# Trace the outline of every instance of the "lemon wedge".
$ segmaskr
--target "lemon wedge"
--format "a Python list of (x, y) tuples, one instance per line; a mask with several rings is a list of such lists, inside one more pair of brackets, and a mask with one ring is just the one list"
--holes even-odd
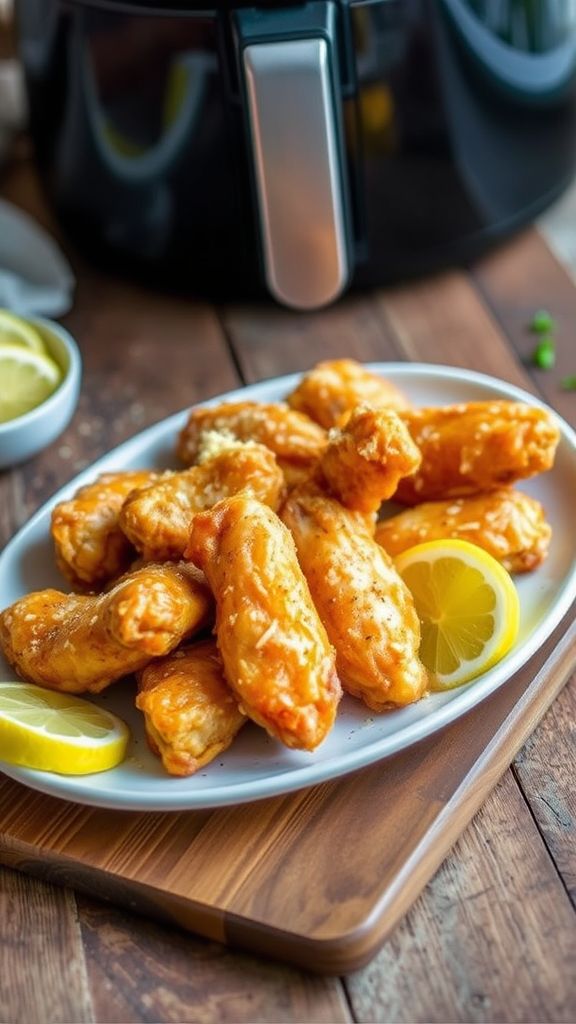
[(6, 422), (24, 414), (37, 407), (53, 393), (62, 380), (62, 371), (56, 362), (47, 355), (21, 345), (0, 341), (0, 423)]
[(20, 345), (40, 353), (46, 352), (44, 343), (39, 332), (32, 324), (18, 316), (4, 309), (0, 309), (0, 342)]
[(395, 560), (397, 570), (412, 593), (421, 625), (420, 658), (430, 674), (431, 689), (440, 691), (459, 686), (490, 669), (506, 655), (517, 639), (520, 614), (518, 592), (509, 574), (498, 561), (478, 546), (464, 540), (438, 540), (417, 545), (400, 554)]
[(125, 723), (114, 715), (84, 699), (68, 694), (49, 690), (28, 682), (4, 681), (0, 683), (0, 759), (11, 764), (69, 775), (79, 775), (105, 771), (119, 764), (124, 758), (129, 737), (129, 730)]

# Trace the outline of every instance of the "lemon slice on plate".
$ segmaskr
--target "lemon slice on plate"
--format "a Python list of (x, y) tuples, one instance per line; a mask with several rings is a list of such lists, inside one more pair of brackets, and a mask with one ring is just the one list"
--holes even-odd
[(24, 414), (35, 408), (48, 398), (56, 389), (62, 380), (62, 371), (56, 362), (47, 355), (21, 345), (4, 342), (0, 342), (0, 423), (6, 422)]
[(38, 331), (32, 324), (18, 316), (4, 309), (0, 309), (0, 342), (21, 345), (34, 351), (45, 354), (46, 351), (44, 343)]
[(519, 627), (519, 600), (516, 588), (509, 574), (496, 559), (474, 544), (461, 540), (438, 540), (417, 545), (400, 554), (395, 560), (396, 567), (412, 594), (421, 625), (420, 658), (430, 674), (431, 688), (437, 691), (460, 686), (490, 669), (506, 655), (516, 641)]
[(84, 699), (68, 694), (49, 690), (27, 682), (0, 681), (0, 759), (13, 764), (68, 775), (78, 775), (104, 771), (114, 767), (124, 759), (130, 731), (125, 723), (114, 715)]

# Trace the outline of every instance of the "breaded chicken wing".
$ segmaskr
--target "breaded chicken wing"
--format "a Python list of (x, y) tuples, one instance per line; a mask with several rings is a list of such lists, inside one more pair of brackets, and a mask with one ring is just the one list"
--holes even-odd
[(181, 647), (165, 657), (155, 660), (137, 674), (138, 690), (136, 705), (144, 713), (146, 733), (153, 752), (159, 755), (167, 772), (172, 775), (189, 776), (212, 760), (229, 746), (246, 719), (225, 679), (223, 666), (215, 641), (209, 640)]
[(153, 658), (168, 653), (184, 639), (209, 624), (214, 605), (206, 583), (194, 567), (185, 563), (167, 565), (150, 565), (125, 576), (107, 593), (95, 596), (66, 594), (50, 589), (29, 594), (16, 602), (0, 614), (0, 642), (6, 658), (23, 678), (49, 688), (66, 692), (98, 692), (116, 679), (142, 668)]
[(279, 464), (290, 484), (294, 478), (298, 478), (312, 467), (323, 450), (327, 440), (325, 431), (306, 416), (289, 408), (284, 404), (267, 404), (252, 402), (236, 402), (195, 409), (191, 413), (187, 423), (180, 435), (177, 450), (178, 456), (187, 466), (197, 462), (202, 443), (202, 435), (209, 431), (227, 431), (241, 441), (255, 441), (266, 446), (276, 455)]
[(377, 711), (414, 702), (422, 696), (427, 686), (426, 672), (419, 659), (420, 627), (410, 592), (397, 573), (390, 558), (363, 527), (361, 515), (350, 511), (310, 484), (290, 492), (280, 514), (294, 537), (300, 563), (309, 585), (313, 600), (336, 652), (336, 664), (344, 689), (363, 700), (369, 707)]
[(406, 510), (379, 523), (376, 529), (376, 539), (393, 557), (416, 544), (432, 540), (455, 538), (467, 540), (486, 550), (503, 564), (509, 572), (525, 572), (535, 569), (546, 557), (551, 536), (551, 527), (546, 521), (543, 509), (539, 502), (526, 494), (511, 488), (503, 488), (485, 494), (442, 502), (427, 502)]
[(251, 494), (273, 508), (277, 508), (284, 488), (284, 478), (273, 453), (263, 445), (233, 441), (228, 447), (224, 439), (223, 447), (210, 458), (187, 470), (167, 476), (131, 494), (122, 507), (119, 518), (121, 529), (146, 560), (159, 561), (181, 558), (188, 542), (191, 520), (195, 514), (212, 506), (218, 501), (241, 491)]
[(367, 370), (362, 364), (350, 359), (340, 359), (319, 363), (304, 376), (294, 391), (287, 396), (286, 401), (291, 408), (303, 413), (326, 429), (342, 425), (343, 420), (356, 406), (365, 404), (376, 408), (409, 409), (410, 402), (393, 383)]
[(72, 499), (58, 503), (52, 511), (51, 531), (54, 542), (58, 567), (75, 590), (100, 590), (109, 580), (116, 578), (126, 570), (134, 556), (134, 550), (118, 524), (118, 514), (126, 497), (134, 489), (148, 484), (159, 475), (149, 470), (100, 474), (96, 481), (79, 489)]
[(216, 598), (216, 634), (228, 681), (246, 714), (289, 747), (312, 750), (323, 740), (333, 724), (341, 691), (334, 664), (334, 654), (310, 596), (309, 590), (297, 560), (293, 541), (287, 529), (268, 507), (247, 496), (237, 496), (223, 501), (193, 519), (189, 549), (186, 553), (205, 573)]
[(416, 474), (400, 481), (395, 499), (407, 504), (416, 504), (424, 501), (449, 499), (492, 490), (545, 471), (551, 468), (559, 438), (559, 429), (552, 414), (544, 409), (519, 402), (505, 401), (485, 401), (434, 408), (423, 408), (400, 414), (422, 454), (422, 462)]
[(400, 479), (416, 471), (421, 463), (421, 452), (412, 439), (406, 426), (393, 410), (365, 408), (361, 407), (353, 411), (344, 428), (330, 430), (328, 445), (318, 464), (321, 476), (325, 481), (330, 492), (348, 508), (368, 513), (377, 511), (383, 501), (395, 493)]

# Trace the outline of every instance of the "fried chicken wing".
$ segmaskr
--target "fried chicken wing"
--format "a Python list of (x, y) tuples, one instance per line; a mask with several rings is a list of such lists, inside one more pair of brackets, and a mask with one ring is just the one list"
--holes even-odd
[(410, 505), (426, 501), (455, 498), (496, 489), (547, 470), (552, 466), (559, 437), (559, 429), (551, 413), (544, 409), (519, 402), (505, 401), (485, 401), (434, 408), (422, 408), (400, 414), (422, 454), (422, 463), (415, 474), (400, 481), (395, 499)]
[(328, 446), (318, 462), (319, 470), (329, 489), (347, 508), (368, 513), (377, 511), (383, 501), (395, 493), (400, 479), (416, 471), (421, 463), (421, 452), (412, 439), (407, 428), (393, 410), (364, 408), (354, 410), (343, 429), (334, 428), (329, 434)]
[(241, 441), (255, 441), (266, 446), (276, 455), (278, 463), (290, 482), (303, 474), (314, 464), (324, 448), (327, 440), (325, 431), (306, 416), (289, 408), (284, 404), (267, 404), (252, 402), (236, 402), (195, 409), (191, 413), (187, 423), (180, 435), (177, 450), (178, 456), (187, 466), (197, 462), (202, 443), (202, 435), (208, 431), (226, 431)]
[(336, 652), (336, 664), (344, 689), (377, 711), (414, 702), (422, 696), (427, 686), (426, 672), (419, 659), (420, 626), (411, 595), (396, 571), (390, 558), (364, 528), (361, 515), (346, 509), (337, 501), (310, 484), (290, 492), (280, 514), (294, 537), (300, 563), (309, 585), (313, 600)]
[(191, 520), (195, 514), (212, 506), (218, 501), (241, 491), (251, 494), (273, 508), (277, 509), (284, 486), (284, 478), (273, 453), (263, 445), (233, 441), (230, 445), (224, 438), (213, 456), (187, 470), (163, 478), (131, 494), (124, 503), (119, 518), (121, 528), (137, 550), (148, 560), (157, 561), (181, 558), (188, 542)]
[(310, 596), (309, 590), (299, 565), (291, 535), (272, 510), (249, 496), (236, 496), (195, 517), (191, 530), (190, 544), (186, 554), (204, 571), (216, 598), (216, 634), (228, 681), (246, 714), (289, 747), (312, 750), (322, 741), (333, 724), (341, 691), (334, 664), (334, 654)]
[(134, 489), (150, 483), (159, 474), (146, 470), (129, 472), (105, 473), (99, 476), (95, 482), (80, 488), (72, 499), (58, 503), (52, 511), (51, 528), (58, 567), (75, 590), (97, 590), (126, 570), (134, 556), (134, 550), (118, 524), (118, 514), (127, 495)]
[(97, 595), (64, 594), (52, 589), (31, 593), (0, 613), (0, 642), (7, 659), (23, 678), (50, 688), (67, 692), (98, 692), (116, 679), (142, 668), (154, 657), (166, 654), (187, 637), (209, 623), (213, 608), (210, 592), (200, 573), (191, 564), (150, 565), (125, 576), (108, 593)]
[(208, 763), (229, 746), (246, 719), (225, 679), (223, 666), (215, 641), (209, 640), (181, 647), (165, 657), (155, 660), (137, 674), (138, 690), (136, 705), (144, 713), (146, 733), (153, 752), (159, 755), (167, 772), (172, 775), (189, 776)]
[(288, 395), (286, 401), (291, 408), (303, 413), (326, 429), (342, 425), (343, 420), (356, 406), (365, 404), (376, 408), (409, 409), (410, 402), (393, 383), (369, 371), (359, 363), (350, 359), (340, 359), (319, 363), (304, 376), (294, 391)]
[(552, 532), (540, 503), (526, 494), (510, 488), (504, 488), (484, 494), (442, 502), (427, 502), (406, 510), (379, 523), (376, 529), (376, 540), (392, 557), (414, 545), (425, 541), (455, 538), (467, 540), (481, 547), (500, 561), (509, 572), (525, 572), (535, 569), (546, 557)]

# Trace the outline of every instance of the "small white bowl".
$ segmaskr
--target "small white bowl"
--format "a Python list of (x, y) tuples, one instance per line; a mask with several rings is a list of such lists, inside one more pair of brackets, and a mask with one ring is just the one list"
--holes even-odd
[(77, 405), (81, 380), (81, 357), (75, 341), (65, 329), (53, 321), (37, 318), (28, 319), (39, 331), (49, 354), (62, 369), (63, 378), (56, 390), (40, 405), (19, 417), (0, 424), (0, 469), (15, 465), (33, 456), (53, 442), (64, 430), (70, 421)]

